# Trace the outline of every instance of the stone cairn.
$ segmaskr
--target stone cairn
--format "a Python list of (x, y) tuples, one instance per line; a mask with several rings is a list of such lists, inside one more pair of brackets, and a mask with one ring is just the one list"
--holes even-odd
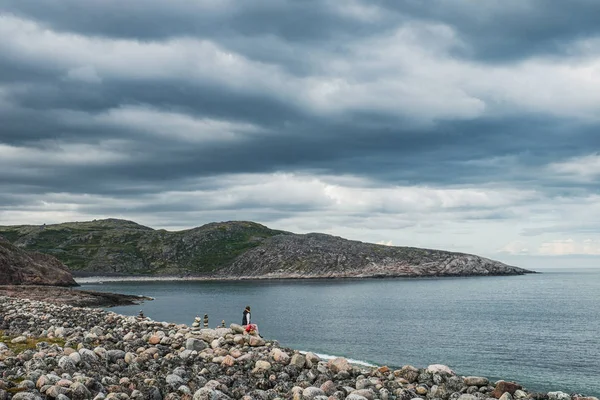
[(221, 322), (221, 326), (219, 327), (224, 328), (226, 327), (225, 324), (225, 320), (222, 320)]
[(143, 311), (144, 310), (140, 310), (138, 315), (138, 319), (145, 319), (145, 317)]
[(210, 327), (209, 326), (209, 323), (208, 314), (205, 314), (204, 317), (203, 327), (206, 328)]
[(200, 330), (201, 326), (201, 322), (202, 322), (201, 318), (197, 315), (195, 318), (193, 323), (192, 324), (192, 329), (193, 331), (197, 331)]

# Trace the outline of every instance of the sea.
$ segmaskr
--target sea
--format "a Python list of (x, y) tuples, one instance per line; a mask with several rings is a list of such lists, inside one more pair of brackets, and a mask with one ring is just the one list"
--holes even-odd
[(251, 305), (253, 323), (257, 323), (262, 337), (278, 340), (281, 345), (304, 351), (311, 351), (327, 358), (342, 356), (362, 365), (386, 365), (393, 368), (408, 364), (419, 367), (435, 364), (446, 364), (461, 376), (471, 375), (516, 381), (531, 391), (562, 391), (600, 397), (600, 269), (548, 269), (539, 274), (498, 277), (359, 279), (351, 280), (296, 280), (203, 282), (197, 281), (148, 281), (112, 282), (104, 278), (89, 278), (81, 285), (83, 289), (152, 296), (155, 300), (132, 306), (112, 307), (110, 311), (136, 316), (140, 310), (153, 320), (191, 324), (196, 316), (209, 315), (209, 327), (242, 322), (243, 307)]

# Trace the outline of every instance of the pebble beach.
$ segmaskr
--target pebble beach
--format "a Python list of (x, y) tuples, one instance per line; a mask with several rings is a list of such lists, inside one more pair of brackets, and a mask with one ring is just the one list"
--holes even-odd
[(462, 376), (445, 365), (437, 364), (419, 368), (407, 365), (395, 370), (384, 366), (366, 367), (353, 364), (343, 358), (324, 360), (314, 354), (281, 347), (277, 341), (245, 333), (242, 327), (236, 324), (213, 329), (122, 315), (100, 309), (77, 307), (28, 299), (0, 296), (0, 400), (27, 400), (50, 399), (69, 400), (90, 399), (209, 400), (226, 399), (389, 400), (485, 400), (489, 399), (512, 400), (599, 400), (582, 394), (561, 392), (533, 393), (515, 382), (493, 381), (481, 376)]

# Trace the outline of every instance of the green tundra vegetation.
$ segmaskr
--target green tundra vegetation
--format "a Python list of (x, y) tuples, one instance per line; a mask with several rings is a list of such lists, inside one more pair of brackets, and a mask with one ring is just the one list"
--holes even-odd
[(298, 234), (272, 229), (254, 222), (238, 221), (211, 223), (196, 228), (179, 231), (156, 230), (130, 221), (108, 219), (102, 220), (35, 226), (0, 226), (0, 234), (17, 247), (53, 255), (77, 274), (101, 275), (106, 274), (200, 276), (220, 278), (251, 277), (291, 278), (306, 277), (342, 277), (439, 276), (487, 275), (521, 274), (527, 271), (477, 256), (453, 252), (406, 247), (396, 247), (366, 243), (318, 233)]
[(219, 267), (228, 264), (245, 251), (257, 246), (265, 239), (275, 235), (287, 234), (287, 232), (273, 230), (254, 222), (237, 222), (213, 223), (192, 229), (174, 232), (152, 229), (133, 222), (115, 219), (84, 222), (72, 222), (53, 225), (34, 226), (30, 225), (12, 226), (0, 226), (0, 234), (14, 244), (23, 248), (53, 255), (74, 271), (147, 274), (188, 273), (210, 273)]

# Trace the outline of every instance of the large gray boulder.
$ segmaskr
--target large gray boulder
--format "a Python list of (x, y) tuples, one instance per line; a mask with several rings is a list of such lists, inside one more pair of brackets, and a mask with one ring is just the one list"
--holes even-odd
[(201, 340), (193, 338), (187, 338), (185, 346), (186, 350), (197, 351), (201, 351), (207, 348), (209, 346), (202, 340)]
[(484, 377), (468, 376), (464, 378), (464, 382), (465, 386), (475, 386), (479, 387), (486, 386), (489, 384), (489, 380)]
[(195, 392), (193, 396), (193, 400), (217, 400), (218, 396), (217, 391), (207, 388), (201, 388)]

